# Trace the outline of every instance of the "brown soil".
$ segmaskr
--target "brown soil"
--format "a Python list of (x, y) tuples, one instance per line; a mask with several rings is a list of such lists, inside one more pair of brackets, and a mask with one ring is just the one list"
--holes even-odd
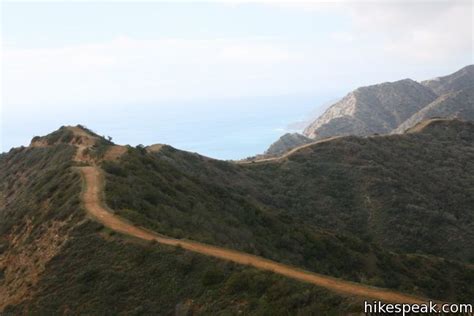
[(128, 150), (126, 146), (114, 145), (108, 149), (103, 158), (104, 160), (108, 160), (110, 161), (119, 159), (123, 154), (127, 152), (127, 150)]
[[(0, 315), (5, 306), (17, 304), (32, 296), (34, 286), (38, 281), (47, 264), (60, 250), (68, 239), (68, 234), (65, 230), (65, 226), (69, 223), (69, 219), (63, 222), (54, 221), (46, 223), (41, 226), (41, 232), (31, 241), (33, 225), (30, 219), (27, 219), (25, 224), (20, 232), (10, 234), (6, 236), (10, 246), (9, 249), (0, 256), (0, 271), (4, 271), (4, 278), (0, 287)], [(18, 226), (12, 230), (18, 231)]]

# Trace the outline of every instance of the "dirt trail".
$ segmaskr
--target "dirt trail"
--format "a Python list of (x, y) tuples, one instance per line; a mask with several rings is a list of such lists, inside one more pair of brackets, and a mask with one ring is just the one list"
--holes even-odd
[(301, 281), (310, 283), (345, 295), (354, 296), (372, 300), (379, 300), (387, 302), (410, 303), (418, 303), (427, 302), (427, 299), (419, 298), (390, 290), (377, 288), (338, 279), (306, 271), (242, 252), (204, 244), (197, 242), (186, 240), (180, 240), (160, 235), (139, 227), (134, 226), (110, 211), (102, 204), (102, 175), (99, 167), (78, 167), (83, 176), (85, 186), (82, 197), (86, 211), (105, 226), (117, 232), (145, 240), (154, 240), (162, 244), (173, 246), (179, 246), (187, 250), (209, 256), (234, 262), (240, 264), (252, 266), (259, 269), (269, 271), (291, 278)]
[(330, 137), (317, 141), (316, 141), (296, 147), (281, 155), (276, 157), (262, 158), (257, 159), (253, 160), (245, 160), (235, 161), (236, 164), (243, 164), (241, 165), (248, 164), (261, 163), (276, 162), (281, 161), (287, 158), (297, 152), (306, 148), (311, 147), (315, 145), (332, 141), (336, 139), (342, 138), (344, 136), (332, 136), (334, 137)]

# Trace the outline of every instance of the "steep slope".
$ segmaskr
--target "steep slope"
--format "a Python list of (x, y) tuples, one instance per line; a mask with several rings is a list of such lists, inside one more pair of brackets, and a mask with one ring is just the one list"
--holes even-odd
[(149, 148), (117, 146), (81, 127), (64, 127), (51, 135), (36, 138), (29, 148), (19, 148), (0, 156), (0, 311), (7, 315), (30, 314), (256, 314), (269, 313), (274, 315), (360, 312), (362, 305), (360, 299), (335, 293), (257, 270), (190, 253), (180, 248), (172, 248), (123, 236), (91, 220), (79, 202), (80, 182), (77, 168), (104, 168), (105, 200), (114, 212), (142, 231), (146, 228), (150, 234), (162, 233), (178, 238), (186, 238), (242, 251), (319, 273), (415, 295), (450, 301), (469, 302), (473, 296), (474, 269), (467, 263), (472, 261), (472, 172), (474, 128), (472, 123), (436, 120), (422, 123), (408, 134), (370, 138), (344, 137), (305, 146), (280, 159), (260, 163), (238, 164), (215, 160), (162, 145)]
[(446, 76), (440, 77), (433, 79), (420, 82), (425, 86), (429, 88), (437, 94), (441, 96), (441, 95), (467, 89), (474, 89), (474, 65), (469, 65), (452, 74)]
[[(465, 281), (472, 279), (471, 270), (467, 264), (473, 260), (473, 236), (472, 191), (474, 178), (472, 172), (474, 130), (472, 124), (454, 121), (444, 124), (434, 125), (415, 133), (403, 135), (365, 138), (345, 137), (312, 145), (307, 145), (282, 159), (267, 160), (261, 163), (234, 164), (215, 160), (163, 146), (158, 152), (150, 153), (140, 148), (130, 150), (114, 163), (104, 163), (107, 204), (121, 216), (138, 225), (177, 238), (185, 238), (244, 251), (280, 262), (292, 264), (316, 272), (374, 285), (400, 289), (419, 295), (456, 301), (473, 293)], [(443, 282), (450, 283), (448, 292)]]
[[(8, 153), (0, 155), (0, 314), (5, 315), (59, 315), (63, 314), (116, 315), (145, 314), (149, 315), (180, 314), (260, 314), (265, 311), (277, 315), (303, 313), (347, 312), (351, 309), (360, 310), (361, 302), (285, 278), (193, 254), (182, 250), (124, 238), (88, 218), (80, 202), (81, 182), (74, 161), (79, 151), (81, 159), (88, 158), (79, 167), (93, 160), (118, 159), (117, 146), (81, 127), (65, 127), (45, 137), (35, 137), (30, 147), (13, 149)], [(88, 142), (87, 152), (80, 147)]]
[(341, 135), (353, 135), (364, 136), (379, 133), (381, 134), (388, 133), (411, 116), (436, 99), (437, 95), (428, 88), (410, 79), (406, 79), (400, 81), (359, 88), (350, 93), (341, 100), (333, 105), (321, 116), (304, 130), (304, 135), (313, 139), (319, 139), (332, 136)]
[(125, 239), (92, 222), (88, 222), (73, 231), (72, 240), (48, 265), (35, 289), (35, 294), (29, 299), (20, 304), (9, 306), (3, 315), (103, 315), (233, 315), (237, 314), (256, 315), (267, 313), (274, 315), (303, 314), (325, 314), (329, 313), (346, 314), (351, 311), (361, 311), (362, 302), (338, 295), (316, 287), (275, 275), (194, 254), (178, 248), (172, 248), (153, 243), (140, 242)]
[(280, 155), (295, 147), (312, 142), (313, 140), (298, 133), (287, 133), (282, 136), (275, 142), (266, 150), (265, 155), (269, 155), (273, 156), (276, 155)]
[(0, 311), (8, 304), (15, 304), (31, 296), (34, 288), (47, 268), (48, 262), (61, 251), (70, 236), (70, 227), (78, 221), (78, 214), (74, 211), (79, 208), (80, 178), (69, 170), (72, 165), (72, 158), (75, 152), (73, 147), (64, 144), (48, 148), (23, 148), (13, 149), (7, 154), (0, 155), (0, 297)]
[(446, 118), (454, 118), (473, 121), (474, 119), (474, 86), (471, 88), (445, 94), (441, 96), (421, 110), (413, 115), (408, 119), (397, 127), (392, 133), (402, 133), (409, 128), (414, 126), (418, 123), (435, 117)]
[[(286, 183), (268, 199), (272, 201), (284, 192), (294, 191), (294, 195), (286, 194), (282, 203), (297, 216), (314, 221), (320, 226), (338, 231), (351, 232), (361, 237), (365, 236), (383, 246), (396, 251), (425, 253), (472, 262), (474, 253), (473, 214), (473, 195), (471, 189), (474, 185), (473, 169), (474, 154), (473, 150), (474, 128), (472, 123), (457, 121), (435, 120), (423, 127), (404, 135), (363, 138), (352, 137), (340, 138), (298, 151), (282, 162), (283, 166), (274, 165), (266, 166), (271, 172), (261, 169), (260, 173), (272, 174), (271, 183)], [(271, 169), (285, 171), (280, 173)], [(298, 179), (305, 174), (304, 180)]]
[(301, 281), (313, 284), (330, 290), (339, 293), (367, 299), (399, 303), (426, 303), (429, 299), (424, 299), (389, 290), (371, 287), (341, 280), (310, 272), (272, 261), (264, 258), (233, 250), (209, 245), (193, 241), (173, 238), (151, 232), (127, 222), (107, 209), (101, 200), (102, 192), (101, 170), (97, 167), (83, 167), (79, 168), (83, 175), (86, 189), (83, 195), (84, 204), (87, 211), (98, 221), (114, 231), (127, 235), (148, 241), (155, 241), (161, 244), (180, 247), (184, 249), (211, 257), (222, 259), (244, 265), (249, 265), (264, 270), (279, 274)]
[(472, 111), (472, 90), (474, 90), (474, 65), (469, 65), (452, 74), (419, 83), (409, 79), (366, 87), (359, 88), (328, 108), (326, 112), (304, 129), (304, 135), (313, 139), (319, 139), (334, 136), (348, 135), (365, 136), (376, 134), (400, 133), (422, 120), (437, 116), (448, 118), (458, 118), (470, 120)]

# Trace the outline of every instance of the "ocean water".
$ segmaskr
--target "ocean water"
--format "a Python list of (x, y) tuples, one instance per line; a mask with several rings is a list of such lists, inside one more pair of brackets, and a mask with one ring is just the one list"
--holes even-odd
[(109, 135), (113, 137), (113, 141), (119, 144), (146, 145), (157, 143), (168, 144), (176, 148), (193, 152), (219, 159), (239, 159), (261, 153), (272, 143), (289, 130), (288, 124), (306, 119), (310, 113), (321, 112), (325, 109), (317, 108), (335, 96), (325, 95), (323, 96), (297, 96), (245, 98), (238, 98), (218, 100), (159, 102), (153, 104), (95, 105), (81, 105), (65, 107), (56, 107), (36, 106), (22, 110), (7, 107), (3, 109), (2, 128), (2, 151), (7, 151), (12, 147), (27, 145), (33, 136), (46, 134), (57, 129), (62, 125), (70, 125), (83, 124), (101, 135)]

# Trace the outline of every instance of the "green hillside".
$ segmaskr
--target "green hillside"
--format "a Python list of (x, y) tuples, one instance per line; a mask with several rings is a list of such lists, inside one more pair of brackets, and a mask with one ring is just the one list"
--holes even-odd
[[(359, 299), (347, 298), (313, 286), (294, 281), (269, 273), (209, 258), (174, 248), (123, 237), (88, 219), (80, 203), (81, 180), (72, 161), (76, 148), (68, 143), (72, 141), (74, 136), (64, 129), (35, 141), (50, 140), (48, 147), (16, 148), (0, 157), (0, 315), (6, 315), (136, 315), (186, 315), (190, 313), (213, 315), (226, 315), (239, 313), (264, 315), (319, 314), (360, 310), (362, 306)], [(94, 155), (103, 150), (98, 146)]]
[(379, 136), (367, 138), (345, 137), (309, 146), (281, 159), (242, 164), (215, 160), (164, 146), (128, 148), (117, 160), (104, 158), (117, 146), (82, 127), (64, 127), (48, 136), (34, 138), (31, 147), (14, 149), (0, 156), (0, 311), (5, 315), (58, 315), (67, 314), (136, 315), (234, 315), (313, 315), (336, 314), (361, 311), (363, 298), (348, 297), (269, 273), (192, 253), (184, 250), (122, 236), (88, 218), (80, 199), (82, 183), (77, 167), (91, 162), (73, 163), (77, 147), (93, 141), (84, 154), (94, 158), (105, 172), (105, 202), (116, 213), (133, 223), (166, 235), (194, 240), (240, 250), (319, 273), (411, 294), (454, 302), (470, 302), (474, 296), (473, 242), (474, 124), (459, 121), (433, 120), (423, 122), (403, 135)]
[(308, 147), (280, 161), (237, 165), (233, 163), (214, 160), (164, 146), (159, 151), (150, 153), (143, 148), (132, 148), (117, 162), (108, 162), (103, 165), (106, 175), (106, 197), (108, 205), (122, 216), (137, 224), (164, 234), (238, 249), (282, 262), (304, 267), (310, 270), (360, 282), (397, 289), (436, 298), (458, 300), (474, 290), (469, 284), (473, 272), (463, 264), (473, 261), (473, 206), (474, 169), (473, 124), (456, 121), (432, 122), (419, 133), (366, 138), (348, 137)]

